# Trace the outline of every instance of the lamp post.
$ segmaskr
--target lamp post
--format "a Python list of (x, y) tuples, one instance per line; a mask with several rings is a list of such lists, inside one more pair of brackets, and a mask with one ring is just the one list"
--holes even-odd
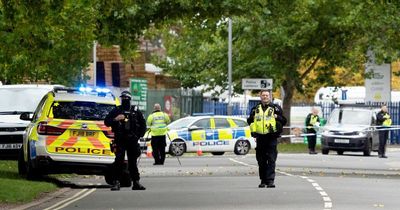
[(228, 18), (228, 107), (227, 114), (230, 115), (232, 114), (231, 95), (232, 95), (232, 22), (231, 18)]

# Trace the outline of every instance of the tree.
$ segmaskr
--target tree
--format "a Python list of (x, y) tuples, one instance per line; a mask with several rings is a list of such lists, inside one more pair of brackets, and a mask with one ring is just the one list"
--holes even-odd
[(208, 18), (220, 17), (225, 14), (236, 13), (242, 11), (239, 0), (225, 0), (212, 2), (206, 1), (176, 0), (147, 1), (121, 0), (47, 0), (25, 1), (17, 0), (13, 1), (7, 0), (0, 0), (0, 80), (11, 83), (46, 81), (68, 85), (73, 85), (84, 81), (88, 78), (82, 76), (91, 61), (90, 55), (95, 39), (104, 46), (120, 45), (122, 55), (127, 62), (131, 61), (137, 51), (138, 39), (149, 25), (159, 24), (165, 21), (186, 17), (190, 17), (195, 21), (202, 21)]
[[(233, 17), (234, 29), (233, 58), (235, 90), (239, 90), (241, 78), (274, 78), (274, 88), (282, 87), (284, 91), (284, 113), (289, 118), (294, 90), (302, 91), (324, 85), (345, 85), (344, 80), (334, 80), (335, 73), (334, 68), (344, 67), (349, 78), (358, 73), (364, 71), (363, 65), (367, 60), (366, 53), (368, 49), (374, 51), (379, 62), (396, 60), (399, 56), (400, 33), (399, 5), (378, 1), (304, 0), (291, 0), (269, 1), (259, 0), (254, 3), (247, 13)], [(227, 42), (226, 25), (223, 18), (218, 23), (214, 23), (215, 30), (207, 31), (210, 25), (198, 24), (188, 21), (184, 22), (180, 21), (173, 26), (178, 29), (173, 34), (169, 33), (165, 41), (168, 55), (174, 62), (164, 62), (164, 67), (166, 71), (176, 76), (188, 87), (203, 84), (220, 85), (226, 88), (227, 82)], [(315, 78), (309, 77), (312, 71)]]

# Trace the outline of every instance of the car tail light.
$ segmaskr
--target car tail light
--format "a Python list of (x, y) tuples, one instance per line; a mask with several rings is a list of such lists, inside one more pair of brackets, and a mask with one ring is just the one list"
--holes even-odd
[(37, 130), (38, 134), (45, 135), (60, 135), (65, 132), (66, 129), (56, 127), (48, 125), (47, 126), (47, 122), (40, 122), (38, 125)]
[(113, 132), (110, 130), (103, 130), (103, 134), (104, 133), (106, 137), (113, 139), (115, 138), (113, 137), (115, 137)]

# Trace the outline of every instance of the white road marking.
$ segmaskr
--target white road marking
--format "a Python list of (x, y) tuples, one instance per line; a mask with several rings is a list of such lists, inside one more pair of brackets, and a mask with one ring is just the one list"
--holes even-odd
[[(311, 183), (314, 188), (319, 192), (324, 202), (324, 210), (331, 210), (333, 205), (331, 198), (328, 195), (323, 189), (315, 180), (311, 179), (306, 176), (295, 175), (285, 172), (276, 171), (279, 173), (287, 176), (298, 177), (302, 178)], [(229, 158), (229, 160), (246, 166), (253, 167), (257, 167), (259, 166), (249, 164), (232, 158)]]
[(65, 207), (73, 202), (74, 202), (81, 199), (85, 197), (96, 190), (96, 188), (90, 190), (86, 188), (82, 190), (70, 197), (55, 204), (43, 210), (58, 210)]

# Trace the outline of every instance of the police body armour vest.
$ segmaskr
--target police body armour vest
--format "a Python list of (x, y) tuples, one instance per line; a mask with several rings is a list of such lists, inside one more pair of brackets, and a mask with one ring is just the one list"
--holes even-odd
[(254, 119), (254, 121), (251, 125), (251, 131), (260, 134), (276, 133), (277, 132), (276, 125), (276, 120), (274, 116), (274, 108), (272, 107), (268, 107), (264, 112), (262, 107), (260, 104), (256, 109)]

